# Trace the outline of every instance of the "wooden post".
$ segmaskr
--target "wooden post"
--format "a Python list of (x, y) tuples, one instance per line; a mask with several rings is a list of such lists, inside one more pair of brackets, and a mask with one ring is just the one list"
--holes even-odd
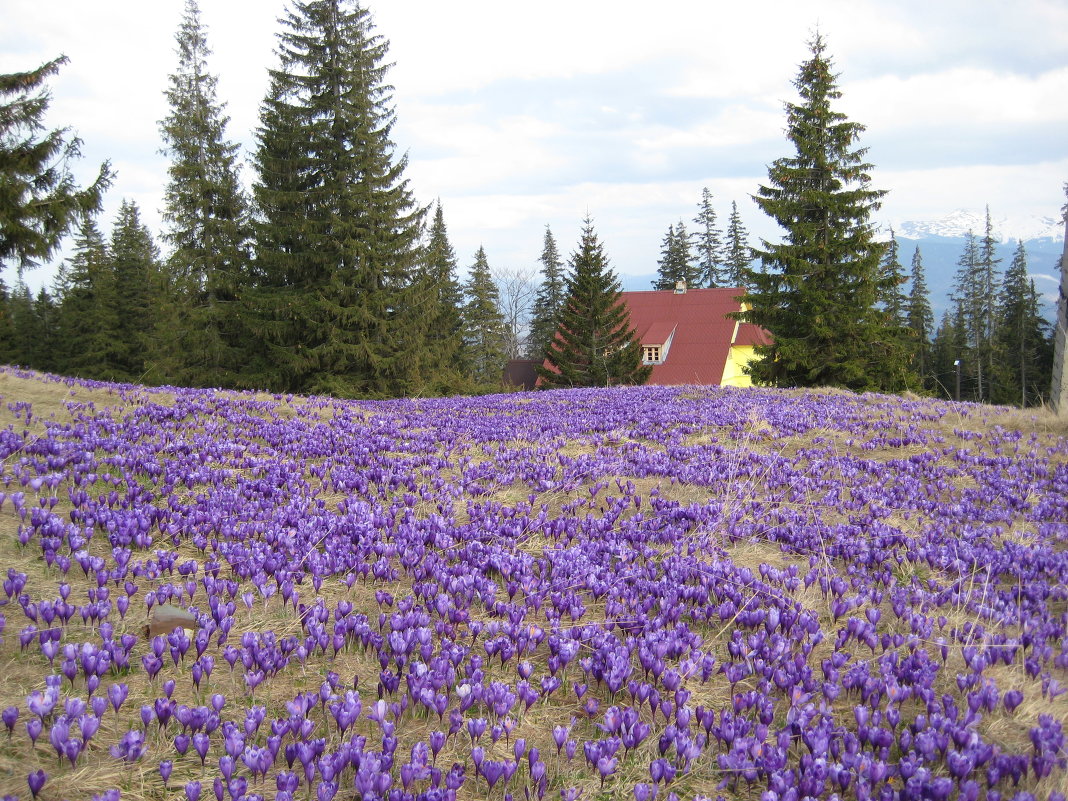
[[(1065, 241), (1060, 263), (1060, 284), (1057, 308), (1056, 328), (1054, 334), (1054, 357), (1051, 393), (1051, 404), (1054, 412), (1059, 415), (1068, 415), (1068, 202), (1062, 211), (1065, 227)], [(1068, 196), (1068, 183), (1064, 188)]]

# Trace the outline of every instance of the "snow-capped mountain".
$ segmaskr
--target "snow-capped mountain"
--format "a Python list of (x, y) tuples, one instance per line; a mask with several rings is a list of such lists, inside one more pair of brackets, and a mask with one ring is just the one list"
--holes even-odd
[[(935, 237), (952, 239), (963, 238), (970, 231), (980, 237), (985, 229), (985, 210), (959, 209), (937, 219), (894, 222), (895, 235), (900, 239), (921, 240)], [(1025, 243), (1034, 240), (1064, 240), (1064, 223), (1053, 216), (992, 216), (991, 220), (994, 237), (1000, 242), (1007, 243), (1022, 239)]]
[[(981, 238), (985, 229), (986, 209), (959, 209), (937, 219), (902, 221), (893, 223), (894, 232), (901, 246), (901, 262), (908, 271), (914, 248), (921, 252), (932, 303), (937, 315), (951, 306), (950, 296), (968, 231)], [(991, 222), (996, 245), (995, 256), (999, 261), (996, 269), (1001, 273), (1011, 264), (1018, 240), (1024, 242), (1028, 270), (1046, 304), (1046, 310), (1050, 317), (1054, 314), (1059, 276), (1059, 262), (1064, 242), (1064, 223), (1055, 217), (992, 215)]]

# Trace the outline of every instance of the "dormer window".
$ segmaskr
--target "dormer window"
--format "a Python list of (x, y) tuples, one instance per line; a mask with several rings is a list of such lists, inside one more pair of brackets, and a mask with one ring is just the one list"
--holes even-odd
[(642, 356), (643, 365), (658, 365), (663, 364), (667, 361), (674, 336), (676, 323), (672, 322), (658, 322), (651, 325), (641, 334)]

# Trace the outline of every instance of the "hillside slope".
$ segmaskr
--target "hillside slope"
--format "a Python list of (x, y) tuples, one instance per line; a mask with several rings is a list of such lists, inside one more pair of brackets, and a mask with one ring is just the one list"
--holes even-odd
[[(443, 798), (727, 798), (895, 794), (947, 799), (989, 786), (1007, 797), (1024, 788), (1044, 798), (1068, 786), (1063, 731), (1068, 705), (1068, 441), (1062, 421), (1007, 409), (831, 391), (643, 387), (374, 402), (106, 385), (7, 370), (0, 372), (4, 595), (0, 709), (11, 736), (0, 739), (0, 793), (82, 798), (118, 789), (123, 799), (208, 796), (298, 798)], [(165, 602), (194, 612), (197, 628), (145, 640), (140, 632), (154, 606)]]

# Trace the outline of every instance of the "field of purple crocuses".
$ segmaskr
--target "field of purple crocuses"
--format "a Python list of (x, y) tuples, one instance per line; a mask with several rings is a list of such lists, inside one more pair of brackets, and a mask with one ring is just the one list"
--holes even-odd
[(0, 797), (19, 799), (229, 801), (365, 799), (584, 799), (932, 799), (1063, 799), (1068, 782), (1068, 426), (1047, 414), (922, 399), (823, 391), (642, 387), (373, 402), (84, 382), (6, 369), (0, 371)]

